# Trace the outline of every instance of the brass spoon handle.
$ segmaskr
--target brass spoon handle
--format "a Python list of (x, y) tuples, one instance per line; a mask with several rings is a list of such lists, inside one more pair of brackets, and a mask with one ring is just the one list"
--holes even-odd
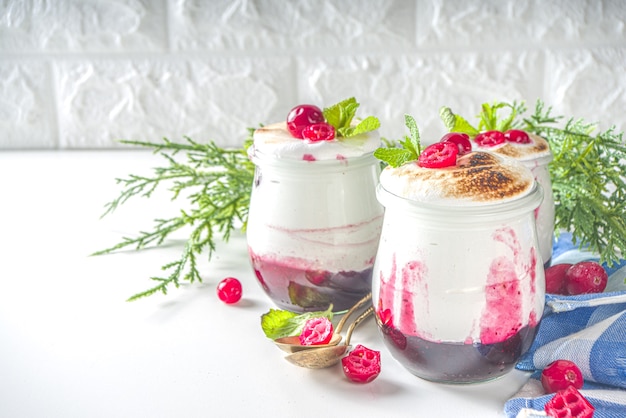
[(349, 346), (350, 344), (350, 340), (352, 333), (357, 325), (372, 314), (374, 311), (374, 307), (370, 306), (367, 310), (363, 312), (360, 316), (356, 318), (354, 322), (349, 327), (346, 335), (345, 346)]
[(343, 328), (347, 320), (352, 313), (363, 306), (366, 303), (371, 300), (372, 296), (372, 294), (370, 291), (365, 297), (358, 301), (355, 305), (350, 308), (342, 318), (338, 324), (335, 330), (335, 333), (339, 334)]

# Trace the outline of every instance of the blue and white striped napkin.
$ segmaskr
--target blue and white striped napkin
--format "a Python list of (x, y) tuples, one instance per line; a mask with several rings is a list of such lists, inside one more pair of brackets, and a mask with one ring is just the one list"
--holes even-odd
[[(528, 416), (528, 409), (543, 411), (545, 403), (554, 395), (545, 395), (539, 379), (542, 369), (554, 360), (567, 359), (576, 363), (580, 368), (585, 379), (585, 384), (581, 392), (592, 404), (596, 409), (594, 417), (626, 417), (626, 259), (610, 267), (603, 265), (609, 275), (609, 282), (604, 293), (575, 296), (546, 295), (546, 306), (536, 339), (528, 352), (521, 358), (516, 367), (521, 370), (534, 372), (529, 381), (518, 393), (505, 404), (506, 417)], [(569, 234), (562, 234), (555, 243), (552, 264), (565, 263), (574, 263), (586, 260), (598, 261), (597, 255), (576, 249)]]

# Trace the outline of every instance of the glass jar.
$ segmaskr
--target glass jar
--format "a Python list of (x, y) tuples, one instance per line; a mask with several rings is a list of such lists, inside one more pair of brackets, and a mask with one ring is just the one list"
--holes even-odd
[(266, 293), (278, 307), (293, 311), (326, 310), (331, 303), (335, 311), (347, 309), (371, 291), (372, 271), (382, 224), (383, 210), (376, 197), (376, 187), (381, 166), (371, 153), (361, 156), (328, 160), (299, 160), (283, 159), (252, 152), (250, 156), (256, 167), (247, 227), (247, 239), (250, 258), (257, 278)]
[(544, 138), (528, 132), (530, 143), (524, 143), (507, 142), (494, 146), (486, 147), (474, 146), (475, 150), (480, 150), (511, 158), (521, 163), (531, 171), (535, 179), (543, 189), (543, 200), (540, 206), (535, 212), (539, 249), (545, 267), (549, 267), (552, 256), (555, 223), (555, 204), (552, 189), (551, 179), (548, 166), (553, 158), (548, 142)]
[(513, 200), (474, 206), (451, 206), (414, 200), (392, 194), (380, 185), (377, 190), (378, 198), (385, 208), (383, 227), (373, 275), (373, 300), (377, 310), (377, 321), (385, 344), (395, 358), (412, 373), (427, 380), (450, 383), (473, 383), (497, 378), (511, 370), (517, 361), (530, 347), (543, 311), (544, 301), (544, 269), (539, 255), (534, 213), (543, 198), (543, 189), (534, 181), (530, 193)]
[(529, 160), (521, 161), (526, 167), (530, 169), (538, 183), (542, 186), (543, 192), (543, 200), (541, 204), (535, 212), (538, 241), (540, 252), (545, 268), (547, 268), (551, 263), (554, 239), (555, 219), (555, 205), (552, 188), (552, 184), (550, 175), (548, 165), (552, 160), (552, 154)]

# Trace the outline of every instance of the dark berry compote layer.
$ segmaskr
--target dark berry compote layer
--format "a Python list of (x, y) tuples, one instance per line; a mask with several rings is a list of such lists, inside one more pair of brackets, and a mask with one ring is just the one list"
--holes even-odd
[(372, 275), (372, 268), (368, 268), (361, 271), (343, 271), (335, 272), (302, 268), (299, 263), (292, 260), (276, 260), (257, 256), (250, 252), (251, 260), (257, 279), (268, 296), (281, 308), (293, 311), (311, 311), (326, 310), (332, 303), (334, 311), (341, 311), (349, 308), (371, 291)]
[(476, 383), (490, 380), (503, 376), (511, 370), (519, 359), (530, 347), (536, 332), (536, 326), (526, 326), (504, 341), (491, 344), (474, 343), (470, 344), (463, 343), (433, 342), (414, 336), (408, 336), (401, 333), (397, 328), (383, 327), (382, 331), (384, 342), (394, 357), (398, 361), (413, 374), (424, 379), (444, 383)]

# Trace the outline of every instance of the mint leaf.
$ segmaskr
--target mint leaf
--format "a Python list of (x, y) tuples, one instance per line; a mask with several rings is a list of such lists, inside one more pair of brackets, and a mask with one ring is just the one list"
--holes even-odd
[(344, 128), (349, 128), (353, 118), (359, 105), (355, 98), (353, 97), (342, 101), (323, 110), (323, 113), (327, 123), (333, 126), (338, 132)]
[(380, 122), (377, 117), (369, 116), (358, 123), (356, 127), (352, 128), (351, 132), (347, 136), (353, 136), (357, 135), (376, 130), (380, 127)]
[(392, 167), (398, 167), (405, 163), (416, 159), (414, 153), (408, 150), (401, 148), (378, 148), (373, 155), (380, 160), (386, 163)]
[(265, 335), (269, 338), (276, 339), (275, 335), (280, 334), (285, 327), (286, 324), (288, 324), (289, 320), (298, 314), (289, 311), (272, 309), (267, 313), (263, 314), (261, 318), (261, 325)]
[[(517, 115), (525, 112), (526, 108), (523, 102), (521, 103), (513, 102), (512, 104), (503, 102), (496, 102), (492, 104), (484, 103), (481, 108), (481, 112), (478, 116), (479, 120), (478, 130), (482, 131), (493, 130), (504, 132), (516, 126)], [(508, 117), (502, 118), (498, 115), (499, 111), (507, 108), (510, 110)]]
[(479, 122), (478, 129), (481, 131), (495, 130), (497, 125), (497, 109), (502, 107), (505, 104), (501, 103), (495, 104), (492, 106), (487, 103), (483, 103), (481, 108), (482, 108), (481, 112), (479, 115)]
[(275, 339), (289, 336), (295, 336), (300, 334), (307, 320), (316, 317), (326, 317), (331, 320), (333, 316), (332, 305), (325, 311), (307, 312), (300, 315), (290, 311), (273, 309), (261, 316), (261, 326), (266, 336), (271, 339)]
[[(481, 107), (481, 111), (478, 117), (479, 121), (476, 129), (466, 120), (460, 116), (453, 113), (449, 107), (442, 107), (440, 110), (440, 118), (449, 132), (456, 132), (465, 133), (473, 138), (481, 132), (491, 130), (497, 130), (503, 132), (516, 127), (521, 124), (517, 121), (518, 115), (525, 112), (526, 108), (523, 102), (521, 103), (513, 102), (512, 104), (501, 102), (497, 102), (492, 104), (484, 103)], [(510, 114), (505, 118), (499, 117), (498, 112), (505, 108), (510, 108)]]
[(397, 141), (403, 148), (395, 147), (383, 147), (376, 149), (373, 155), (380, 160), (395, 168), (398, 167), (407, 162), (417, 160), (421, 152), (420, 136), (417, 124), (414, 118), (409, 115), (405, 115), (405, 124), (409, 130), (411, 136), (405, 136), (403, 141)]
[(475, 128), (466, 120), (460, 116), (453, 113), (451, 109), (447, 107), (442, 107), (440, 110), (440, 117), (444, 124), (444, 125), (449, 132), (453, 132), (466, 133), (471, 137), (478, 136), (479, 130)]
[(337, 137), (340, 138), (344, 138), (350, 136), (353, 129), (352, 127), (344, 127), (340, 128), (336, 128)]
[(421, 152), (420, 135), (418, 127), (416, 122), (414, 118), (407, 114), (405, 117), (405, 124), (408, 129), (410, 133), (410, 137), (405, 137), (404, 143), (401, 143), (404, 147), (415, 154), (415, 158), (419, 157)]
[(367, 117), (361, 121), (356, 126), (352, 126), (359, 104), (354, 97), (342, 101), (323, 110), (323, 112), (326, 122), (333, 126), (335, 129), (338, 139), (354, 136), (375, 130), (380, 127), (380, 123), (378, 119), (372, 116)]
[(518, 104), (517, 102), (513, 102), (513, 104), (505, 104), (506, 106), (511, 108), (511, 112), (509, 117), (497, 123), (496, 129), (504, 132), (517, 126), (516, 122), (518, 116), (526, 111), (526, 107), (523, 102)]

